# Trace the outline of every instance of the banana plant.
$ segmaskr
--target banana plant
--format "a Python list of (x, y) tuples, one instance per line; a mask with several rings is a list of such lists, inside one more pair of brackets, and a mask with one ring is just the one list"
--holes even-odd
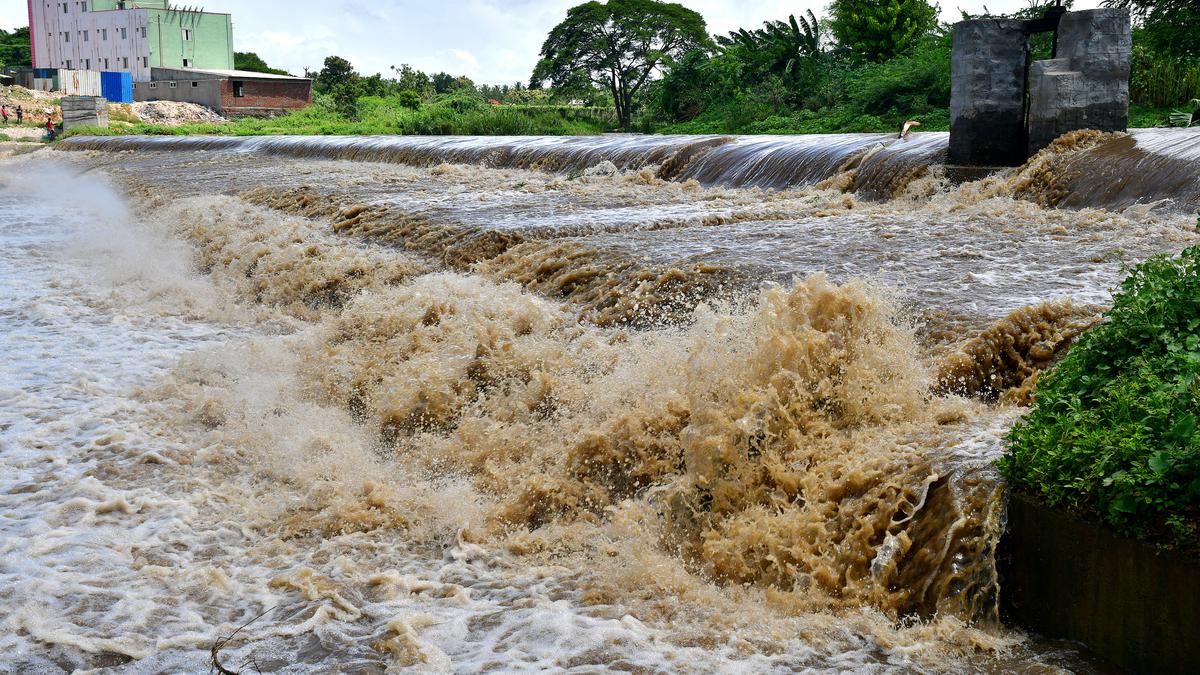
[(1197, 116), (1200, 115), (1200, 99), (1194, 99), (1189, 102), (1190, 111), (1180, 110), (1175, 110), (1170, 113), (1169, 118), (1170, 125), (1176, 127), (1189, 127), (1196, 123), (1200, 123), (1200, 120), (1196, 120)]

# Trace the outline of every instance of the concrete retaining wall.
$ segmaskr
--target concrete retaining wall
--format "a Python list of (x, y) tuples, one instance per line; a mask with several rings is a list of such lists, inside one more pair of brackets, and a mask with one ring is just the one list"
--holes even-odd
[(1024, 162), (1026, 143), (1025, 116), (1025, 72), (1027, 41), (1023, 21), (1003, 19), (980, 19), (957, 23), (954, 28), (952, 52), (951, 133), (949, 162), (958, 165), (1018, 165)]
[(1200, 565), (1174, 554), (1159, 553), (1153, 546), (1115, 535), (1110, 529), (1046, 507), (1028, 496), (1011, 495), (1008, 508), (1008, 527), (999, 547), (1001, 595), (1006, 621), (1024, 626), (1047, 637), (1079, 641), (1100, 657), (1129, 672), (1178, 673), (1200, 673)]
[(1064, 133), (1078, 129), (1094, 129), (1102, 131), (1125, 131), (1128, 122), (1130, 60), (1132, 50), (1130, 16), (1126, 10), (1098, 9), (1066, 13), (1063, 17), (1059, 29), (1059, 51), (1055, 60), (1034, 62), (1030, 75), (1029, 154), (1033, 154)]

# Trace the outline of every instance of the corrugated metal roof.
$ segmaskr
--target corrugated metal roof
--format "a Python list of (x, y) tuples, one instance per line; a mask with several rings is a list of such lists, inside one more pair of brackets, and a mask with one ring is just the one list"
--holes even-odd
[(297, 80), (307, 80), (307, 78), (302, 78), (249, 71), (213, 69), (177, 68), (163, 68), (173, 70), (218, 75), (223, 77), (243, 79), (274, 79)]

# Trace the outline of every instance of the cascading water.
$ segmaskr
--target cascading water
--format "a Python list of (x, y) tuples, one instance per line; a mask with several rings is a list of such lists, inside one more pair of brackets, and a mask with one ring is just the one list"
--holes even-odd
[[(623, 171), (654, 167), (663, 178), (681, 181), (695, 180), (704, 186), (783, 189), (811, 186), (849, 172), (844, 187), (869, 199), (892, 199), (914, 180), (925, 177), (930, 167), (944, 163), (948, 147), (948, 133), (917, 133), (904, 140), (890, 134), (853, 134), (741, 137), (652, 136), (552, 137), (292, 137), (73, 137), (60, 145), (66, 149), (119, 151), (184, 150), (237, 152), (279, 157), (399, 163), (422, 167), (450, 163), (576, 174), (606, 161)], [(1049, 170), (1029, 180), (1026, 187), (1032, 195), (1054, 206), (1119, 208), (1170, 200), (1174, 209), (1185, 211), (1200, 209), (1200, 131), (1144, 129), (1100, 138), (1077, 152), (1047, 153)]]
[[(70, 138), (62, 147), (101, 152), (47, 153), (12, 159), (0, 203), (1, 271), (16, 290), (0, 306), (9, 381), (0, 418), (0, 503), (10, 517), (0, 524), (0, 642), (19, 671), (113, 667), (132, 672), (203, 671), (215, 652), (226, 668), (278, 673), (320, 670), (759, 672), (874, 670), (1036, 672), (1089, 665), (1074, 651), (1030, 640), (997, 624), (996, 543), (1003, 526), (1002, 487), (990, 465), (1040, 373), (1096, 318), (1126, 263), (1196, 242), (1188, 181), (1158, 180), (1168, 204), (1086, 182), (1073, 173), (1096, 162), (1182, 175), (1195, 135), (1149, 132), (1127, 137), (1082, 134), (1066, 139), (1017, 171), (950, 188), (939, 170), (945, 135), (766, 138)], [(44, 204), (60, 192), (76, 196), (68, 204)]]

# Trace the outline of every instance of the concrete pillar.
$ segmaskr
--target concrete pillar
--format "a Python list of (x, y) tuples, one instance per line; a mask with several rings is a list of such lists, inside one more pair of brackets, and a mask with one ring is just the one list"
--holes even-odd
[(954, 25), (952, 55), (951, 131), (949, 159), (951, 164), (979, 166), (1018, 165), (1024, 162), (1027, 141), (1025, 119), (1025, 74), (1028, 41), (1022, 21), (1005, 19), (979, 19), (960, 22)]
[(1125, 131), (1128, 124), (1130, 62), (1132, 45), (1130, 16), (1126, 9), (1097, 9), (1065, 13), (1059, 26), (1057, 59), (1033, 63), (1030, 74), (1029, 153), (1033, 154), (1064, 133), (1079, 129), (1094, 129), (1102, 131)]

